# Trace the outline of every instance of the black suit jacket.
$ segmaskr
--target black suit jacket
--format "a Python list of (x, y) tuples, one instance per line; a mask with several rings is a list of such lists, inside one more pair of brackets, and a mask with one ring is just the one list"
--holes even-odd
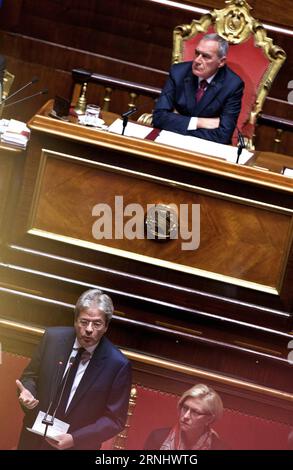
[[(131, 383), (131, 368), (128, 360), (107, 338), (103, 337), (95, 351), (77, 389), (66, 413), (65, 421), (70, 424), (69, 432), (73, 437), (75, 445), (73, 449), (98, 449), (102, 442), (112, 437), (122, 430), (126, 421)], [(30, 411), (25, 408), (24, 424), (19, 443), (19, 449), (37, 449), (42, 445), (43, 439), (29, 432), (24, 428), (32, 426), (39, 410), (46, 411), (57, 387), (56, 381), (57, 373), (61, 379), (75, 340), (75, 329), (70, 327), (56, 327), (47, 329), (45, 334), (36, 353), (20, 379), (25, 387), (40, 401), (37, 408)], [(64, 363), (58, 373), (58, 363)]]
[[(236, 126), (241, 107), (241, 102), (244, 88), (244, 84), (240, 77), (232, 71), (229, 67), (225, 66), (220, 68), (205, 92), (201, 100), (197, 103), (195, 98), (198, 85), (198, 79), (192, 72), (192, 62), (184, 62), (172, 66), (169, 77), (156, 104), (153, 116), (153, 123), (155, 127), (178, 133), (185, 135), (189, 135), (225, 144), (229, 144)], [(216, 129), (199, 129), (191, 131), (187, 130), (191, 116), (211, 118), (220, 117), (220, 126)], [(177, 113), (172, 112), (176, 109)]]

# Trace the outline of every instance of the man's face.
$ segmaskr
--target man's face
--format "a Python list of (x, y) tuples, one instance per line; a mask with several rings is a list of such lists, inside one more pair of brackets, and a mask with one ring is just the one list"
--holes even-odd
[(208, 424), (212, 421), (212, 415), (205, 410), (201, 399), (197, 398), (188, 397), (181, 406), (179, 418), (180, 424), (180, 430), (192, 438), (193, 433), (197, 435), (198, 432), (203, 432)]
[(79, 312), (79, 315), (74, 324), (75, 329), (76, 333), (77, 339), (80, 345), (85, 348), (93, 346), (99, 342), (102, 337), (106, 332), (108, 328), (106, 324), (106, 320), (104, 312), (95, 307), (89, 307)]
[(192, 64), (192, 70), (193, 74), (202, 79), (206, 79), (215, 74), (219, 68), (224, 66), (226, 62), (226, 57), (219, 58), (218, 53), (218, 49), (219, 45), (217, 41), (209, 40), (201, 40), (195, 50), (195, 57)]

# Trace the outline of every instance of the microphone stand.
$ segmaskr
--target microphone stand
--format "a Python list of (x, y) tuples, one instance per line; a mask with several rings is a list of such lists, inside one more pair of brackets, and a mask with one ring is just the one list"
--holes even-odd
[(236, 165), (237, 164), (239, 163), (239, 159), (243, 149), (243, 147), (239, 142), (237, 153)]
[(4, 99), (4, 109), (6, 109), (8, 107), (21, 102), (34, 97), (39, 95), (46, 94), (48, 93), (48, 89), (44, 89), (34, 94), (21, 99), (15, 101), (6, 105)]
[(123, 119), (123, 125), (122, 134), (120, 135), (124, 135), (125, 129), (128, 123), (128, 118), (126, 115)]
[(58, 364), (58, 368), (54, 385), (52, 388), (52, 392), (51, 393), (49, 406), (42, 421), (42, 423), (46, 426), (45, 428), (44, 437), (46, 437), (49, 425), (53, 425), (54, 420), (52, 416), (51, 419), (48, 419), (48, 415), (52, 406), (57, 390), (59, 379), (61, 368), (62, 364), (63, 366), (63, 361), (59, 361)]
[(120, 135), (124, 135), (125, 129), (128, 123), (128, 118), (137, 111), (137, 108), (135, 107), (126, 112), (121, 115), (123, 119), (123, 123), (122, 134)]
[(64, 378), (62, 389), (59, 398), (57, 405), (55, 408), (54, 412), (50, 418), (48, 418), (48, 414), (52, 405), (53, 401), (54, 400), (52, 400), (46, 413), (42, 421), (42, 424), (45, 424), (45, 429), (43, 437), (45, 438), (47, 435), (48, 427), (54, 425), (55, 416), (61, 401), (67, 381), (72, 365), (74, 361), (75, 357), (71, 357), (70, 360), (68, 368)]
[(242, 134), (237, 127), (238, 135), (238, 146), (237, 155), (236, 164), (240, 163), (239, 162), (239, 159), (243, 149), (246, 147), (245, 144), (244, 138)]
[(32, 84), (33, 84), (39, 81), (38, 77), (33, 77), (31, 81), (23, 86), (19, 89), (5, 98), (3, 101), (4, 102), (8, 101), (9, 100), (14, 96), (19, 93)]

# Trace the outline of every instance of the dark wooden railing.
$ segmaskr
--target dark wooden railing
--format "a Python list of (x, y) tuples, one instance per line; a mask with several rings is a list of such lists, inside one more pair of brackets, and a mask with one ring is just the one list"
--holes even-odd
[(98, 85), (102, 85), (105, 89), (105, 92), (103, 100), (103, 108), (105, 111), (109, 111), (112, 91), (115, 89), (121, 90), (129, 93), (130, 101), (128, 105), (130, 109), (135, 107), (136, 100), (139, 95), (146, 96), (155, 99), (160, 95), (161, 89), (138, 83), (124, 80), (96, 73), (92, 73), (82, 69), (72, 69), (72, 76), (74, 84), (72, 99), (72, 105), (76, 105), (82, 92), (83, 85), (86, 83), (94, 83)]
[[(112, 91), (115, 89), (129, 93), (129, 101), (128, 106), (130, 110), (136, 106), (136, 101), (139, 95), (149, 97), (153, 99), (157, 99), (161, 92), (160, 88), (150, 86), (140, 83), (129, 81), (96, 73), (93, 73), (83, 69), (72, 69), (72, 76), (74, 83), (72, 98), (72, 105), (75, 106), (77, 104), (78, 100), (81, 95), (84, 84), (93, 83), (103, 86), (105, 90), (103, 101), (103, 108), (105, 111), (109, 111)], [(278, 152), (278, 146), (282, 139), (283, 132), (292, 132), (293, 128), (293, 121), (279, 117), (264, 113), (260, 113), (257, 124), (267, 126), (276, 130), (276, 135), (274, 141), (274, 150)], [(267, 102), (274, 100), (268, 97)]]

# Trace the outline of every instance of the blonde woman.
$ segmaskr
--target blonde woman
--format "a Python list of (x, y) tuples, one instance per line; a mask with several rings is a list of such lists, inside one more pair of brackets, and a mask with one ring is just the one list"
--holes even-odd
[(178, 420), (172, 428), (155, 429), (149, 436), (145, 444), (145, 450), (218, 450), (226, 448), (219, 438), (216, 432), (212, 429), (211, 425), (222, 417), (223, 411), (223, 405), (220, 396), (211, 388), (203, 384), (197, 384), (185, 392), (178, 401)]

